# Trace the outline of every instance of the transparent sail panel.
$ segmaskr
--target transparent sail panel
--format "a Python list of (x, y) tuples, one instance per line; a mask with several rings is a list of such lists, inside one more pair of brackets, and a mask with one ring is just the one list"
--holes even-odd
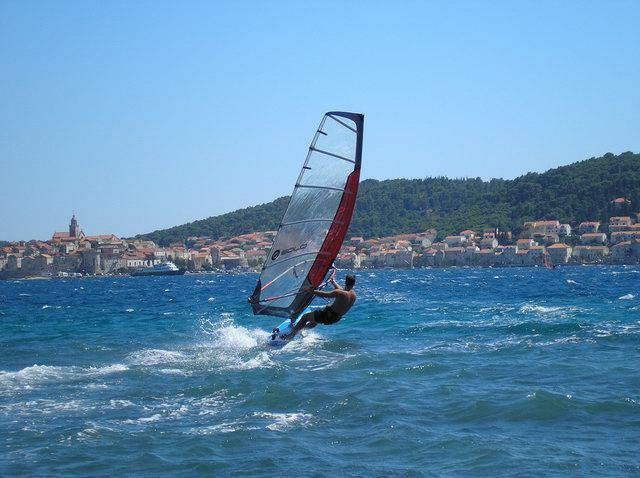
[[(316, 142), (314, 146), (318, 149), (330, 152), (342, 156), (355, 162), (356, 148), (356, 134), (355, 132), (332, 119), (332, 117), (327, 117), (321, 129), (320, 130), (326, 134), (319, 134)], [(343, 118), (337, 118), (342, 122), (355, 129), (355, 123), (349, 119)]]
[(302, 187), (296, 189), (281, 223), (286, 224), (298, 221), (313, 219), (333, 219), (338, 206), (343, 194), (341, 191), (313, 188), (306, 188)]
[(307, 167), (311, 169), (304, 169), (302, 177), (300, 180), (300, 185), (322, 186), (343, 189), (345, 185), (347, 176), (354, 168), (354, 164), (339, 158), (316, 151), (312, 151), (308, 158)]

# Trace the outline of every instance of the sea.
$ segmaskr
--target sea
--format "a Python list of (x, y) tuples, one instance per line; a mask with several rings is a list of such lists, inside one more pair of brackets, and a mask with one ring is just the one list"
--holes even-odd
[(0, 282), (0, 476), (409, 476), (640, 476), (640, 266), (596, 266), (586, 267), (478, 269), (361, 270), (356, 273), (359, 298), (351, 312), (335, 326), (317, 326), (278, 351), (265, 346), (268, 335), (280, 318), (252, 315), (247, 301), (258, 275), (195, 274), (178, 277), (112, 277)]

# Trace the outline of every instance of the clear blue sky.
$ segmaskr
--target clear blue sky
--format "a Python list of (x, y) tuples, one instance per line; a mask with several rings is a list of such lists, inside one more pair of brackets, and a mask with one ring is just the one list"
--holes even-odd
[(336, 109), (365, 113), (363, 178), (427, 177), (433, 175), (512, 178), (528, 171), (539, 171), (610, 152), (640, 151), (640, 1), (379, 2), (332, 1), (304, 2), (116, 2), (0, 1), (0, 211), (0, 239), (49, 238), (53, 230), (65, 230), (73, 209), (87, 235), (112, 232), (125, 237), (265, 202), (290, 193), (313, 132), (324, 111)]

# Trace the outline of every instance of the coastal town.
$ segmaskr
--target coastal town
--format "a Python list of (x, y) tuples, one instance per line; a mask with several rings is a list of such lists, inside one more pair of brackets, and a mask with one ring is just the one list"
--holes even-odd
[[(482, 267), (549, 266), (576, 264), (635, 264), (640, 262), (640, 213), (629, 215), (613, 216), (604, 224), (598, 221), (584, 221), (574, 226), (554, 220), (526, 221), (517, 237), (510, 231), (489, 228), (478, 230), (464, 230), (437, 240), (438, 235), (436, 230), (378, 238), (347, 237), (335, 262), (337, 267), (353, 269), (473, 266)], [(217, 240), (210, 237), (190, 237), (183, 243), (162, 247), (151, 241), (136, 239), (122, 239), (113, 234), (89, 236), (83, 233), (74, 214), (66, 232), (54, 232), (50, 240), (44, 241), (37, 240), (12, 242), (0, 247), (0, 278), (55, 277), (124, 274), (170, 261), (192, 272), (217, 271), (259, 270), (268, 255), (276, 231), (254, 232)], [(626, 198), (616, 198), (612, 203), (627, 207), (629, 202)]]

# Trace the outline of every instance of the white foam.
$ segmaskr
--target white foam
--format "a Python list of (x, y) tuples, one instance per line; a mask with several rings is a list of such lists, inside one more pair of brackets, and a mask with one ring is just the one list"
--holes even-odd
[(532, 304), (526, 304), (520, 308), (520, 311), (524, 313), (532, 313), (549, 314), (561, 312), (566, 311), (576, 311), (578, 308), (570, 306), (569, 307), (555, 306), (544, 306)]
[(225, 348), (232, 348), (236, 350), (245, 350), (258, 346), (258, 335), (246, 328), (241, 326), (227, 325), (220, 328), (218, 332), (218, 338), (221, 342), (221, 345)]
[(0, 383), (5, 384), (15, 383), (30, 384), (52, 380), (61, 380), (74, 374), (75, 367), (64, 367), (40, 365), (34, 364), (33, 366), (27, 367), (15, 372), (0, 371)]
[(106, 384), (102, 383), (90, 383), (83, 387), (83, 388), (87, 390), (105, 390), (109, 388), (110, 387)]
[(258, 368), (266, 368), (271, 366), (274, 364), (267, 352), (262, 352), (256, 356), (245, 361), (240, 361), (237, 365), (230, 367), (239, 370), (246, 370)]
[(257, 412), (253, 416), (266, 419), (275, 420), (264, 428), (273, 431), (283, 431), (288, 428), (300, 426), (301, 427), (305, 427), (309, 425), (313, 419), (313, 415), (305, 413), (279, 413)]
[(626, 294), (618, 298), (620, 300), (631, 300), (635, 298), (635, 295), (634, 295), (630, 293), (628, 294)]
[(317, 331), (313, 330), (303, 330), (295, 339), (288, 343), (285, 347), (280, 350), (282, 352), (296, 352), (298, 351), (312, 348), (325, 341), (325, 340)]
[(135, 406), (135, 404), (129, 400), (111, 399), (109, 402), (109, 408), (118, 409), (124, 408), (131, 407)]
[(577, 284), (577, 282), (571, 279), (568, 279), (565, 281), (569, 284)]
[(135, 311), (133, 310), (135, 309), (129, 308), (125, 310), (125, 311), (130, 313)]
[(158, 370), (158, 372), (163, 374), (170, 375), (188, 376), (191, 374), (188, 372), (180, 369), (172, 368), (166, 368)]
[(209, 297), (207, 300), (210, 302), (214, 301), (214, 297)]
[(155, 414), (149, 417), (142, 417), (136, 420), (128, 419), (123, 421), (123, 423), (128, 424), (142, 424), (156, 422), (161, 420), (162, 418), (161, 414)]
[(235, 325), (229, 313), (221, 314), (222, 321), (215, 322), (210, 319), (202, 319), (200, 326), (204, 334), (208, 336), (208, 340), (197, 346), (196, 355), (193, 359), (196, 363), (209, 369), (213, 367), (220, 367), (224, 369), (238, 370), (271, 367), (277, 364), (272, 361), (269, 353), (265, 352), (266, 343), (269, 333), (262, 329), (252, 329), (241, 326)]
[(128, 366), (121, 364), (114, 364), (102, 367), (91, 367), (85, 368), (74, 366), (55, 366), (39, 365), (35, 364), (15, 372), (0, 371), (0, 386), (6, 386), (12, 389), (20, 388), (25, 389), (29, 389), (36, 385), (48, 382), (63, 381), (99, 376), (103, 376), (128, 370)]
[(206, 427), (194, 428), (190, 430), (192, 434), (201, 435), (207, 435), (221, 433), (229, 433), (237, 431), (243, 429), (243, 421), (233, 421), (229, 422), (222, 422), (222, 423)]
[(88, 373), (92, 375), (102, 376), (125, 371), (129, 370), (129, 367), (123, 364), (113, 364), (108, 366), (100, 367), (89, 367), (87, 370)]
[(147, 366), (150, 365), (154, 365), (166, 363), (173, 363), (185, 361), (186, 357), (183, 353), (179, 352), (159, 349), (146, 349), (132, 353), (126, 358), (130, 364)]

